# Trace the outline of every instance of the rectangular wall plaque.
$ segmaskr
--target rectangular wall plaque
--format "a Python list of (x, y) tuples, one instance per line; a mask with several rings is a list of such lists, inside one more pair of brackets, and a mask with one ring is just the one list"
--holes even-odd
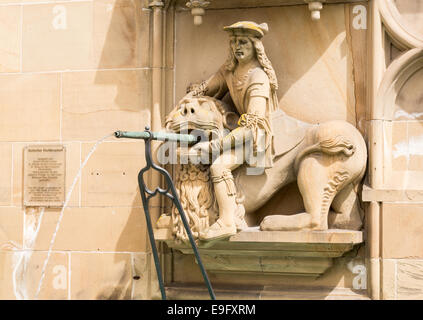
[(24, 152), (24, 206), (56, 207), (60, 207), (64, 205), (65, 197), (65, 147), (62, 145), (33, 145), (25, 147)]

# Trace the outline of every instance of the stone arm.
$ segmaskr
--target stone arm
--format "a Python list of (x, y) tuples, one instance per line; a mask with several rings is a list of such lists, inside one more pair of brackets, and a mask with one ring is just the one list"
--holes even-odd
[(192, 85), (188, 88), (188, 92), (186, 96), (182, 100), (193, 97), (198, 96), (207, 96), (215, 98), (221, 100), (228, 91), (228, 87), (227, 86), (226, 81), (223, 75), (223, 67), (222, 67), (207, 80), (203, 81), (199, 84)]
[(241, 116), (238, 123), (239, 127), (235, 129), (220, 141), (214, 141), (212, 144), (213, 149), (219, 146), (221, 151), (224, 147), (225, 149), (230, 145), (233, 149), (236, 144), (245, 142), (252, 138), (255, 145), (258, 137), (258, 129), (263, 129), (267, 134), (271, 135), (270, 126), (266, 118), (267, 108), (269, 101), (270, 84), (267, 76), (262, 72), (254, 75), (247, 89), (243, 100), (246, 104), (246, 106), (240, 110)]
[[(256, 151), (257, 149), (258, 133), (258, 129), (262, 129), (268, 136), (271, 132), (266, 117), (267, 98), (262, 96), (250, 96), (246, 114), (242, 114), (238, 124), (240, 125), (223, 138), (213, 140), (209, 143), (200, 143), (194, 146), (194, 150), (205, 152), (220, 152), (224, 150), (233, 149), (238, 145), (242, 145), (247, 141), (253, 139), (253, 146)], [(268, 146), (263, 146), (264, 150)]]
[[(270, 87), (268, 77), (263, 73), (252, 79), (243, 97), (245, 105), (240, 107), (241, 116), (238, 123), (239, 127), (230, 132), (227, 136), (209, 142), (199, 143), (193, 147), (193, 151), (204, 153), (215, 153), (230, 149), (235, 149), (237, 145), (241, 145), (248, 141), (252, 141), (252, 147), (253, 155), (263, 152), (266, 152), (267, 163), (271, 164), (272, 142), (272, 132), (269, 121), (267, 118), (268, 107), (270, 96)], [(267, 168), (270, 166), (266, 164)]]
[(238, 124), (239, 126), (228, 134), (228, 135), (219, 140), (212, 142), (212, 148), (217, 148), (217, 147), (221, 150), (228, 148), (228, 147), (233, 148), (238, 144), (242, 144), (252, 138), (255, 140), (256, 134), (256, 125), (255, 123), (257, 119), (265, 119), (266, 113), (267, 98), (260, 96), (253, 96), (249, 98), (249, 102), (246, 113), (242, 114)]
[(174, 113), (178, 112), (180, 105), (190, 98), (200, 96), (209, 96), (221, 100), (225, 95), (228, 91), (228, 88), (225, 79), (223, 75), (223, 66), (218, 71), (218, 72), (214, 74), (207, 80), (203, 81), (199, 84), (195, 84), (190, 86), (187, 90), (187, 94), (182, 98), (171, 112), (167, 116), (165, 122), (165, 126), (168, 130), (167, 124), (172, 117)]

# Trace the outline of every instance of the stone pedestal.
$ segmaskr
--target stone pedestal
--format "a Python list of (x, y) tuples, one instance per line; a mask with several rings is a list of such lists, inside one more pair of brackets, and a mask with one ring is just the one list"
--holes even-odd
[[(198, 246), (205, 267), (208, 271), (226, 273), (253, 273), (316, 277), (321, 275), (332, 266), (334, 258), (340, 257), (357, 245), (363, 242), (363, 233), (359, 231), (339, 230), (317, 231), (259, 231), (257, 227), (239, 233), (225, 241), (205, 242), (200, 242)], [(181, 243), (175, 243), (167, 229), (159, 229), (155, 231), (156, 240), (166, 242), (168, 247), (179, 251), (184, 254), (193, 255), (193, 250), (189, 244)]]

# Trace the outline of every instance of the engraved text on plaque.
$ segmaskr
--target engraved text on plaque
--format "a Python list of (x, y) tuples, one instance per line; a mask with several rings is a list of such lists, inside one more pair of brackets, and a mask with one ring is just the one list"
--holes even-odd
[(61, 145), (35, 145), (24, 148), (24, 205), (29, 206), (58, 207), (63, 206), (65, 199), (65, 148)]

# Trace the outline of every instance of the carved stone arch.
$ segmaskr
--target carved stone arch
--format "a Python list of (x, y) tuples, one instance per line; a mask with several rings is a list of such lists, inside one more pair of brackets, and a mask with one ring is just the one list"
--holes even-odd
[(415, 73), (423, 68), (423, 48), (416, 48), (408, 51), (395, 60), (393, 62), (386, 71), (378, 91), (376, 102), (374, 108), (373, 119), (392, 121), (394, 117), (395, 106), (396, 98), (405, 84)]
[(393, 0), (377, 0), (377, 3), (381, 17), (383, 23), (388, 33), (392, 39), (394, 43), (399, 49), (404, 50), (415, 48), (423, 47), (423, 36), (419, 34), (414, 32), (407, 27), (402, 20), (401, 16)]

